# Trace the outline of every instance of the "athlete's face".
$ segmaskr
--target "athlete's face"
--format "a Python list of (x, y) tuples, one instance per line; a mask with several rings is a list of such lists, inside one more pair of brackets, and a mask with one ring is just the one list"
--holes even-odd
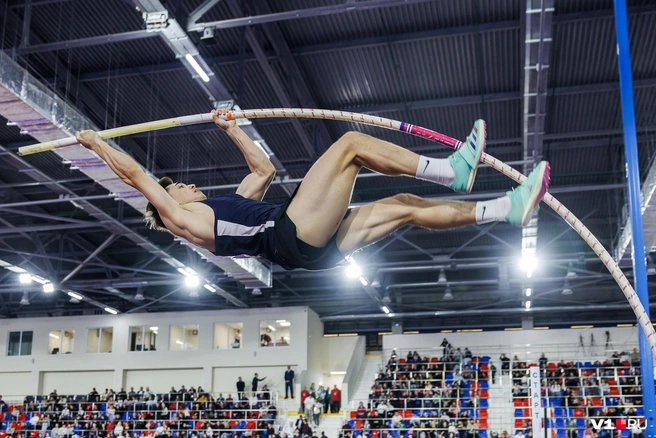
[(170, 196), (180, 204), (182, 205), (207, 199), (207, 198), (201, 191), (196, 188), (195, 184), (187, 185), (183, 183), (180, 182), (169, 185), (166, 189)]

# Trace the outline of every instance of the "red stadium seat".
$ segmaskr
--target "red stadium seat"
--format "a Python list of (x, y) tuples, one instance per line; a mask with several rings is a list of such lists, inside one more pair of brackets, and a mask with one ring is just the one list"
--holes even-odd
[(521, 419), (515, 419), (515, 428), (523, 428), (524, 426), (523, 420)]
[(350, 413), (350, 417), (351, 419), (355, 419), (356, 418), (357, 412), (355, 411), (351, 411)]
[(486, 409), (481, 409), (479, 412), (479, 418), (484, 419), (488, 419), (488, 410)]
[(514, 399), (514, 407), (519, 408), (519, 407), (523, 407), (523, 401), (524, 400), (516, 398), (518, 399)]
[(489, 395), (488, 390), (481, 390), (480, 393), (480, 398), (484, 399), (488, 399)]
[(479, 428), (484, 430), (488, 428), (488, 423), (487, 419), (481, 419), (479, 423)]
[(604, 406), (603, 405), (601, 398), (592, 398), (592, 402), (593, 406), (598, 407)]
[(584, 410), (579, 408), (575, 408), (573, 412), (574, 413), (574, 417), (581, 418), (585, 417), (585, 412)]

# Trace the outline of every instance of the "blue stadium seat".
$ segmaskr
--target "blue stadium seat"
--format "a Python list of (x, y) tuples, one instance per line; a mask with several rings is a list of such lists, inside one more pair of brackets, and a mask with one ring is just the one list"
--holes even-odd
[(490, 357), (488, 356), (484, 356), (482, 357), (481, 358), (481, 363), (485, 363), (485, 364), (489, 363), (490, 359)]
[(642, 407), (638, 407), (637, 406), (636, 411), (637, 416), (642, 417), (644, 416), (644, 408)]
[(485, 409), (489, 408), (488, 407), (488, 400), (484, 399), (480, 400), (480, 408)]
[[(584, 418), (577, 418), (576, 421), (576, 426), (579, 428), (585, 428), (586, 424), (585, 424), (586, 422)], [(583, 437), (583, 433), (580, 433), (579, 436)]]
[(561, 407), (562, 405), (562, 400), (559, 398), (552, 398), (551, 400), (550, 398), (551, 405), (555, 407)]
[(479, 438), (488, 438), (487, 431), (488, 430), (479, 430)]
[(566, 431), (567, 430), (562, 429), (558, 429), (556, 434), (556, 438), (567, 438)]
[(515, 409), (514, 413), (514, 417), (523, 417), (523, 409)]
[(564, 428), (566, 427), (565, 420), (562, 418), (556, 418), (555, 421), (555, 427), (558, 428)]
[(554, 417), (565, 417), (566, 415), (563, 409), (561, 408), (555, 408), (554, 411)]
[(484, 381), (480, 381), (480, 388), (483, 389), (489, 389), (489, 386), (488, 381), (482, 380)]
[(469, 399), (471, 396), (470, 391), (463, 391), (462, 398), (465, 399)]
[(631, 431), (626, 429), (620, 431), (621, 433), (621, 438), (630, 438), (631, 436)]

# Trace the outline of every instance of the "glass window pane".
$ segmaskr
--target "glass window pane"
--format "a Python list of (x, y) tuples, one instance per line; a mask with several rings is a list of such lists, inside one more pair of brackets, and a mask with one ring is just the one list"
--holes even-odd
[(178, 325), (172, 325), (170, 331), (170, 345), (169, 347), (171, 351), (178, 351), (183, 349), (184, 343), (184, 326)]
[(275, 322), (271, 321), (262, 321), (260, 324), (260, 347), (272, 347), (275, 345), (276, 333)]
[(102, 328), (100, 335), (100, 344), (99, 353), (112, 353), (113, 333), (113, 328)]
[(100, 328), (92, 328), (87, 330), (87, 353), (97, 353), (99, 352)]
[(276, 346), (289, 346), (290, 344), (291, 322), (287, 320), (276, 320), (276, 331), (277, 335), (276, 340)]
[(61, 354), (69, 354), (73, 353), (74, 348), (75, 332), (74, 330), (66, 329), (62, 330), (63, 336), (61, 340)]
[(185, 331), (184, 350), (198, 350), (198, 343), (199, 325), (185, 325)]
[(158, 330), (158, 326), (139, 326), (137, 327), (130, 327), (129, 340), (129, 351), (155, 351), (156, 347), (156, 341)]
[(230, 347), (234, 349), (241, 348), (242, 343), (241, 342), (242, 331), (243, 327), (243, 323), (229, 323), (229, 337)]
[(20, 351), (20, 342), (21, 332), (9, 332), (8, 342), (7, 355), (10, 356), (15, 356), (19, 355)]
[(159, 327), (155, 326), (150, 327), (145, 327), (145, 334), (144, 351), (156, 351), (157, 338)]
[(48, 345), (48, 354), (59, 354), (61, 347), (61, 339), (62, 335), (61, 330), (50, 330), (49, 334)]
[(29, 355), (31, 355), (32, 348), (33, 332), (31, 331), (23, 331), (22, 334), (21, 344), (20, 351), (20, 355), (24, 356)]
[(143, 351), (143, 327), (131, 327), (129, 335), (129, 351)]
[(228, 325), (221, 323), (216, 323), (214, 329), (214, 349), (228, 349)]

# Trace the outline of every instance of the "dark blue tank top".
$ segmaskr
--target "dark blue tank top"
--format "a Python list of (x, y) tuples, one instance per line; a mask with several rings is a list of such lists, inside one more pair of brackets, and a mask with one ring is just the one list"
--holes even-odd
[(261, 256), (270, 260), (275, 260), (274, 245), (274, 218), (282, 205), (248, 199), (236, 194), (214, 196), (201, 202), (213, 209), (215, 217), (214, 223), (215, 243), (214, 254), (220, 256)]

